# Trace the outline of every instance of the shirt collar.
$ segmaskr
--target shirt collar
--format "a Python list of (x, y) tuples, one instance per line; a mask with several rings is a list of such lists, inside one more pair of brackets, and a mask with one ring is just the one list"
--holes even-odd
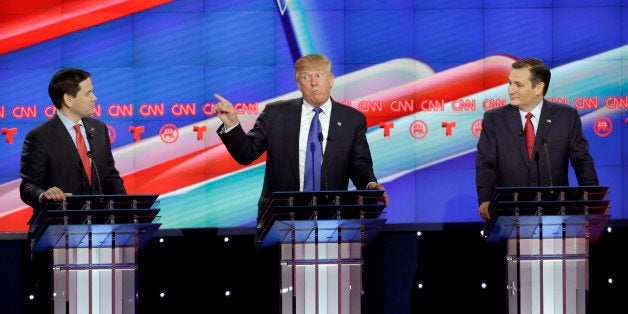
[[(64, 125), (68, 130), (73, 130), (75, 124), (78, 124), (73, 122), (73, 121), (66, 117), (64, 115), (57, 111), (57, 114)], [(78, 123), (79, 124), (83, 127), (83, 123), (81, 118)]]
[[(320, 107), (325, 115), (330, 116), (331, 108), (331, 99), (329, 99)], [(313, 106), (308, 103), (304, 100), (303, 101), (303, 111), (305, 112), (309, 112), (313, 110), (314, 108)]]
[[(529, 112), (537, 119), (539, 119), (543, 105), (543, 100), (542, 100)], [(521, 110), (519, 110), (522, 119), (525, 119), (525, 117), (527, 114), (525, 111)]]

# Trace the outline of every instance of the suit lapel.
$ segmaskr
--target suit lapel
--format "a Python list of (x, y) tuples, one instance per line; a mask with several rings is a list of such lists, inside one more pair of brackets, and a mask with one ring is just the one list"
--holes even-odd
[(329, 139), (335, 139), (346, 138), (341, 134), (344, 130), (343, 125), (343, 120), (345, 116), (344, 105), (336, 102), (332, 99), (332, 108), (329, 123), (327, 137), (327, 143), (325, 147), (322, 165), (323, 168), (327, 168), (327, 164), (326, 161), (335, 159), (333, 158), (339, 148), (338, 145), (332, 144), (334, 140), (330, 141)]
[(523, 133), (521, 118), (518, 107), (512, 106), (507, 118), (507, 124), (509, 128), (510, 133), (516, 146), (520, 153), (521, 157), (529, 168), (530, 165), (530, 160), (528, 157), (527, 150), (525, 142), (525, 137)]
[(555, 112), (555, 106), (551, 103), (544, 100), (543, 107), (538, 121), (538, 125), (536, 134), (535, 149), (539, 151), (543, 149), (543, 139), (547, 139), (551, 131), (552, 122), (553, 120), (553, 116)]
[(302, 103), (302, 97), (289, 104), (290, 108), (284, 118), (285, 131), (286, 131), (284, 135), (287, 146), (288, 161), (291, 169), (298, 182), (299, 178), (299, 136), (301, 119)]

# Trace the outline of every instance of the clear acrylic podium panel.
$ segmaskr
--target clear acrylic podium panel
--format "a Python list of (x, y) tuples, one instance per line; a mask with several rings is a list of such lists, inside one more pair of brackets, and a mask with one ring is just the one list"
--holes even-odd
[(508, 313), (572, 313), (581, 314), (588, 313), (589, 273), (589, 243), (597, 240), (610, 219), (606, 197), (608, 187), (548, 187), (544, 188), (508, 188), (498, 190), (491, 204), (491, 219), (485, 226), (483, 231), (488, 241), (507, 240)]
[(261, 247), (280, 244), (281, 288), (280, 286), (281, 313), (307, 314), (324, 313), (361, 313), (362, 291), (363, 250), (383, 227), (386, 219), (379, 218), (383, 208), (379, 202), (383, 191), (324, 191), (322, 192), (280, 192), (275, 194), (270, 206), (264, 213), (258, 227), (257, 243)]
[(363, 263), (361, 243), (325, 243), (317, 244), (309, 243), (281, 244), (281, 297), (282, 309), (281, 313), (286, 314), (292, 313), (303, 314), (330, 313), (361, 313), (362, 281), (362, 269)]
[(91, 195), (87, 196), (71, 196), (63, 203), (51, 203), (36, 218), (32, 224), (36, 227), (33, 232), (32, 251), (52, 250), (52, 297), (54, 313), (70, 313), (132, 314), (136, 312), (137, 260), (139, 250), (159, 228), (158, 215), (159, 209), (153, 208), (157, 195)]

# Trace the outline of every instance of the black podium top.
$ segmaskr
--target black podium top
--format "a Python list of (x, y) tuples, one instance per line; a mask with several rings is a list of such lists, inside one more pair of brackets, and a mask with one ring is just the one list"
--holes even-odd
[[(89, 244), (85, 241), (88, 235), (99, 238), (99, 246), (103, 247), (112, 246), (128, 246), (135, 245), (133, 234), (139, 232), (140, 247), (154, 234), (161, 224), (154, 222), (160, 209), (155, 208), (157, 194), (141, 194), (139, 195), (79, 195), (67, 196), (64, 202), (50, 202), (31, 219), (30, 237), (33, 241), (32, 247), (34, 251), (58, 247), (65, 244), (61, 239), (65, 234), (69, 234), (70, 247), (81, 247)], [(117, 234), (117, 240), (111, 234)]]
[[(490, 241), (505, 239), (517, 236), (521, 238), (534, 238), (539, 236), (539, 226), (562, 228), (567, 227), (565, 231), (550, 233), (546, 231), (545, 236), (553, 234), (557, 236), (578, 237), (584, 236), (584, 227), (587, 223), (588, 233), (592, 241), (595, 241), (610, 218), (608, 214), (609, 202), (606, 198), (608, 190), (606, 186), (553, 186), (549, 187), (502, 187), (497, 189), (494, 195), (489, 208), (491, 218), (483, 227), (483, 234)], [(517, 224), (520, 228), (518, 236), (514, 229)]]
[(340, 190), (336, 191), (313, 191), (304, 192), (300, 191), (278, 192), (273, 193), (258, 221), (256, 239), (258, 245), (265, 246), (284, 242), (288, 231), (294, 227), (299, 231), (296, 242), (311, 242), (310, 231), (317, 227), (319, 231), (325, 230), (329, 231), (324, 240), (330, 242), (336, 241), (338, 236), (335, 232), (339, 227), (345, 228), (345, 233), (341, 240), (345, 242), (355, 241), (358, 233), (350, 233), (349, 230), (360, 230), (364, 226), (372, 237), (383, 225), (386, 219), (379, 219), (385, 206), (381, 201), (384, 191), (376, 190), (363, 190), (353, 191)]

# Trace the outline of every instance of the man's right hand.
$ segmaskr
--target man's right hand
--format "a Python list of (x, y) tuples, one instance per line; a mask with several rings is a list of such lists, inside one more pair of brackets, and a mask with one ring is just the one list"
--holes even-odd
[(480, 215), (485, 221), (489, 221), (490, 219), (490, 214), (489, 209), (490, 201), (485, 201), (487, 202), (484, 202), (480, 205), (478, 210)]
[(238, 124), (238, 118), (234, 108), (232, 104), (226, 99), (219, 95), (220, 94), (215, 93), (214, 96), (220, 101), (216, 105), (216, 113), (219, 118), (223, 123), (226, 129), (228, 129)]
[(69, 196), (73, 194), (69, 193), (65, 193), (59, 188), (55, 186), (48, 189), (41, 194), (39, 200), (41, 204), (45, 201), (61, 202), (66, 200), (66, 196)]

